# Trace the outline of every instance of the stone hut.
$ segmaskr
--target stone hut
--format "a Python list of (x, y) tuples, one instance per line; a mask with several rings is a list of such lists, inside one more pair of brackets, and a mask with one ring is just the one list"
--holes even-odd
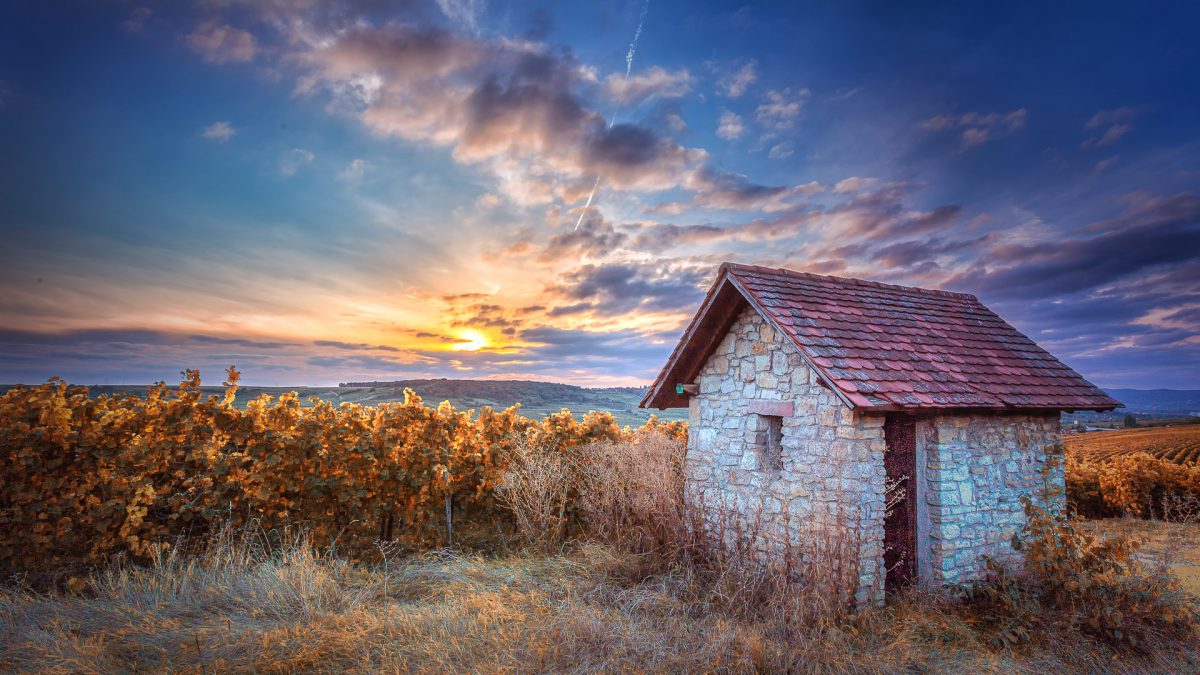
[(912, 582), (935, 585), (972, 580), (984, 571), (984, 556), (1013, 559), (1012, 536), (1024, 523), (1022, 495), (1041, 503), (1062, 503), (1065, 491), (1060, 449), (1060, 411), (1111, 410), (1121, 405), (989, 310), (973, 295), (726, 263), (642, 404), (645, 408), (689, 407), (688, 482), (710, 504), (756, 505), (770, 516), (787, 515), (788, 524), (813, 522), (836, 512), (856, 528), (859, 538), (859, 602), (881, 602), (885, 592)]

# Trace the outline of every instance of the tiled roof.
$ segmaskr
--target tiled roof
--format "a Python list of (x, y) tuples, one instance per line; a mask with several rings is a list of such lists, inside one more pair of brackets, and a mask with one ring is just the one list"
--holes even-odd
[[(846, 402), (857, 408), (900, 409), (977, 408), (1000, 409), (1110, 409), (1121, 405), (1032, 341), (970, 295), (768, 268), (725, 263), (701, 313), (709, 312), (721, 286), (734, 286), (746, 300), (793, 341), (805, 357)], [(727, 331), (727, 322), (706, 320), (698, 314), (643, 404), (654, 406), (674, 402), (661, 391), (679, 381), (690, 382), (698, 368), (711, 352), (712, 340), (694, 340), (703, 329)], [(681, 360), (693, 340), (709, 353)], [(721, 307), (732, 308), (735, 303), (725, 302)]]

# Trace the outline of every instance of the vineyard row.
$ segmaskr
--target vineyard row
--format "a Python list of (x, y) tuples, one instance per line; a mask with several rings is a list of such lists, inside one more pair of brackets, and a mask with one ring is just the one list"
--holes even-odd
[(233, 405), (239, 374), (228, 369), (225, 397), (201, 396), (199, 372), (187, 371), (177, 389), (158, 384), (143, 397), (124, 395), (90, 397), (87, 389), (56, 381), (35, 387), (17, 386), (0, 398), (0, 569), (29, 569), (68, 564), (96, 564), (122, 555), (145, 561), (180, 538), (203, 536), (217, 527), (258, 522), (267, 530), (293, 524), (306, 528), (315, 542), (356, 556), (383, 539), (416, 546), (444, 545), (450, 536), (466, 541), (494, 538), (510, 519), (493, 492), (515, 443), (529, 443), (563, 453), (598, 440), (625, 440), (636, 434), (659, 433), (683, 438), (687, 426), (651, 418), (641, 429), (619, 428), (611, 414), (591, 412), (578, 421), (566, 410), (537, 421), (521, 416), (517, 409), (460, 411), (446, 403), (430, 408), (409, 390), (404, 402), (367, 406), (316, 401), (304, 408), (295, 393), (254, 399), (243, 410)]

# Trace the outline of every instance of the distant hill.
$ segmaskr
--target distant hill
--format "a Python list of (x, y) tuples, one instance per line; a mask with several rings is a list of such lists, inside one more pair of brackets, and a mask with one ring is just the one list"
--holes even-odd
[(1106, 389), (1108, 394), (1125, 404), (1124, 412), (1160, 416), (1186, 416), (1200, 412), (1200, 390), (1183, 390), (1161, 389), (1144, 390), (1136, 389)]
[(664, 419), (686, 419), (686, 410), (649, 411), (637, 407), (647, 388), (635, 387), (589, 388), (566, 384), (520, 380), (484, 380), (430, 379), (418, 380), (351, 382), (341, 384), (338, 389), (363, 396), (362, 402), (403, 399), (403, 391), (410, 387), (429, 404), (434, 405), (443, 400), (448, 400), (457, 407), (477, 409), (481, 407), (505, 408), (520, 403), (523, 414), (530, 417), (541, 417), (566, 407), (579, 415), (591, 410), (612, 412), (623, 424), (641, 424), (653, 413)]
[[(241, 405), (263, 394), (276, 396), (289, 391), (298, 391), (303, 402), (314, 396), (333, 403), (350, 402), (367, 405), (403, 400), (405, 388), (411, 388), (433, 407), (443, 400), (449, 400), (455, 407), (464, 409), (490, 406), (501, 410), (520, 402), (524, 416), (538, 417), (567, 408), (579, 416), (591, 410), (612, 412), (622, 424), (640, 425), (653, 413), (664, 419), (686, 419), (686, 409), (674, 409), (663, 411), (642, 410), (636, 406), (647, 389), (636, 387), (590, 388), (566, 384), (520, 380), (421, 379), (416, 380), (347, 382), (335, 387), (267, 387), (245, 386), (239, 389), (237, 403)], [(1066, 419), (1103, 420), (1119, 420), (1129, 413), (1142, 419), (1187, 417), (1200, 412), (1200, 390), (1141, 389), (1107, 389), (1108, 393), (1127, 406), (1112, 413), (1078, 413)], [(146, 385), (92, 385), (92, 395), (119, 393), (143, 394)], [(222, 387), (202, 387), (207, 393), (221, 393)], [(12, 385), (0, 385), (1, 394)]]
[[(428, 379), (394, 381), (348, 382), (335, 387), (277, 387), (243, 386), (239, 388), (235, 403), (240, 406), (264, 394), (275, 396), (296, 390), (306, 406), (312, 396), (336, 404), (346, 402), (370, 405), (403, 400), (405, 388), (411, 388), (431, 407), (446, 399), (458, 409), (477, 409), (488, 406), (501, 410), (520, 403), (522, 415), (536, 419), (568, 407), (578, 418), (590, 410), (611, 412), (620, 424), (639, 426), (652, 414), (666, 420), (686, 419), (686, 408), (661, 411), (639, 409), (638, 404), (646, 389), (635, 387), (591, 388), (556, 383), (516, 380), (482, 380)], [(91, 395), (120, 394), (144, 395), (149, 385), (89, 385)], [(207, 394), (222, 394), (224, 388), (207, 386), (200, 388)], [(1, 394), (13, 385), (0, 385)]]

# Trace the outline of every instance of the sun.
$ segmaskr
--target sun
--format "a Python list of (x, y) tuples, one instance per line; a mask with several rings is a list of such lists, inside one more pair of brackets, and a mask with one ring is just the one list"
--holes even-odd
[(463, 342), (453, 344), (451, 348), (456, 351), (476, 351), (484, 347), (488, 346), (490, 342), (486, 335), (474, 330), (466, 330), (459, 333), (460, 338)]

